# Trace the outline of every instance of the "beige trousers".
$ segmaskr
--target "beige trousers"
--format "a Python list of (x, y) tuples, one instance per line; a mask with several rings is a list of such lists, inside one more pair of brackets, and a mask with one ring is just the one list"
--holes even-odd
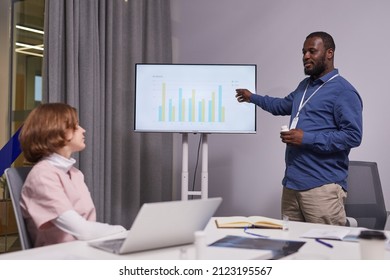
[(283, 188), (282, 199), (282, 215), (287, 217), (292, 221), (301, 221), (305, 222), (338, 225), (344, 226), (346, 223), (346, 215), (344, 205), (347, 194), (339, 184), (327, 184), (305, 191), (299, 191)]

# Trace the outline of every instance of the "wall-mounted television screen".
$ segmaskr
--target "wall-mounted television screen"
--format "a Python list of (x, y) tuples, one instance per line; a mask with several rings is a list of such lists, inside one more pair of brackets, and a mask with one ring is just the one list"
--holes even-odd
[(256, 93), (256, 64), (150, 64), (142, 63), (136, 64), (135, 103), (135, 118), (134, 129), (138, 132), (167, 132), (190, 133), (256, 133), (256, 108), (254, 104), (248, 103), (239, 103), (235, 97), (235, 88), (246, 88)]

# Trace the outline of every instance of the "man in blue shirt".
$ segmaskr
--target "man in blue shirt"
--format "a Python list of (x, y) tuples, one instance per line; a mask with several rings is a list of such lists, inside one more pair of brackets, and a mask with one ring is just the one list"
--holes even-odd
[(275, 115), (291, 115), (289, 131), (281, 132), (280, 137), (283, 143), (287, 143), (285, 159), (286, 163), (285, 175), (282, 183), (284, 187), (282, 197), (282, 216), (288, 216), (290, 220), (339, 225), (346, 225), (346, 216), (344, 206), (347, 188), (348, 165), (349, 161), (348, 156), (351, 149), (360, 145), (362, 138), (362, 101), (357, 91), (347, 80), (340, 76), (338, 71), (334, 66), (334, 59), (335, 45), (332, 37), (324, 32), (314, 32), (307, 36), (302, 49), (303, 55), (304, 73), (309, 76), (299, 83), (297, 89), (284, 98), (277, 98), (252, 94), (248, 89), (237, 89), (236, 97), (239, 102), (250, 102)]

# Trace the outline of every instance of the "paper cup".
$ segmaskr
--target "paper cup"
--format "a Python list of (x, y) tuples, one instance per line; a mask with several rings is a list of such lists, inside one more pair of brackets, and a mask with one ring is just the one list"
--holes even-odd
[(367, 260), (372, 259), (384, 259), (385, 247), (386, 237), (384, 233), (380, 231), (366, 230), (361, 231), (361, 232), (359, 236), (361, 259)]

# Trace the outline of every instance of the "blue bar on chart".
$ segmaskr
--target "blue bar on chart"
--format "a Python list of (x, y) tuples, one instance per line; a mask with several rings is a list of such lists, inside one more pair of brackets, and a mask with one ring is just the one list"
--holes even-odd
[(188, 120), (191, 122), (195, 122), (195, 101), (196, 91), (194, 90), (192, 90), (192, 98), (189, 99), (189, 111)]
[(172, 99), (169, 99), (169, 121), (171, 122), (175, 121), (175, 106), (173, 106), (173, 102)]
[(224, 122), (225, 120), (225, 107), (222, 106), (222, 87), (223, 86), (219, 85), (218, 90), (218, 99), (219, 97), (218, 106), (219, 117), (218, 121), (220, 122)]
[(158, 109), (159, 111), (159, 121), (165, 121), (165, 115), (166, 93), (166, 84), (164, 83), (162, 83), (162, 102)]
[(178, 114), (179, 116), (179, 120), (180, 122), (184, 121), (184, 105), (185, 107), (184, 101), (182, 95), (182, 88), (179, 88), (179, 102), (178, 100), (179, 110)]

